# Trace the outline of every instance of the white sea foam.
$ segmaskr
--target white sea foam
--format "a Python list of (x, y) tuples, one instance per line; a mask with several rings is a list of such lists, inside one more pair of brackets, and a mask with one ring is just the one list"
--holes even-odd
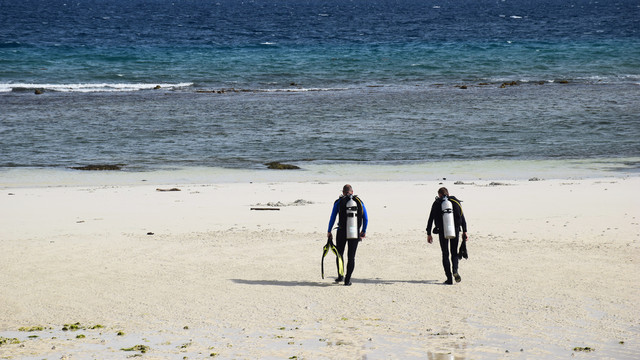
[(46, 84), (24, 83), (0, 83), (0, 92), (23, 91), (35, 90), (38, 89), (61, 92), (123, 92), (156, 89), (158, 87), (162, 89), (176, 89), (191, 86), (194, 83), (179, 83), (175, 84), (163, 83), (144, 84), (140, 83), (89, 83), (67, 84)]
[(600, 84), (609, 83), (626, 83), (630, 82), (632, 83), (636, 81), (640, 80), (640, 75), (634, 75), (628, 74), (630, 75), (611, 75), (607, 76), (603, 75), (597, 75), (576, 77), (575, 80), (591, 83), (595, 82), (596, 83), (602, 83)]
[(333, 91), (340, 91), (349, 90), (349, 88), (272, 88), (274, 89), (256, 90), (262, 92), (312, 92)]

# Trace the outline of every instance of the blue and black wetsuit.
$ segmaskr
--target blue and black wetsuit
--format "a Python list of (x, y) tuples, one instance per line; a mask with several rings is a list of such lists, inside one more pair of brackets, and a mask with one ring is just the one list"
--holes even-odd
[[(355, 256), (358, 244), (361, 239), (346, 239), (346, 232), (347, 212), (346, 205), (349, 200), (350, 196), (340, 196), (334, 203), (327, 232), (331, 232), (337, 217), (338, 219), (338, 228), (336, 234), (336, 247), (342, 257), (345, 249), (348, 242), (348, 248), (347, 269), (344, 280), (346, 285), (350, 284), (351, 276), (355, 266)], [(358, 228), (360, 237), (366, 233), (368, 222), (368, 215), (364, 203), (355, 195), (351, 197), (356, 203), (358, 208), (357, 212)], [(343, 281), (340, 276), (337, 281)]]

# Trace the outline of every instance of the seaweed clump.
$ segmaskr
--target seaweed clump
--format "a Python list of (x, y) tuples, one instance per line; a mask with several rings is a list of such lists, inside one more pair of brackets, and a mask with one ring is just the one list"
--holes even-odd
[(68, 330), (75, 331), (83, 329), (87, 329), (83, 326), (78, 322), (77, 322), (73, 324), (64, 324), (63, 328), (62, 326), (62, 331), (70, 331)]
[(126, 166), (123, 164), (96, 164), (92, 165), (80, 166), (74, 167), (70, 167), (70, 168), (75, 170), (92, 171), (114, 171), (121, 170), (123, 166)]
[(0, 337), (0, 346), (2, 346), (8, 344), (18, 344), (21, 342), (16, 338), (8, 338)]
[(125, 351), (140, 351), (141, 353), (145, 353), (150, 350), (150, 347), (149, 347), (145, 345), (135, 345), (135, 346), (128, 348), (123, 348), (120, 350)]
[(590, 352), (595, 351), (595, 349), (590, 347), (575, 347), (573, 350), (577, 352)]
[(301, 169), (298, 166), (289, 164), (285, 164), (278, 162), (270, 162), (265, 164), (269, 169), (285, 170), (296, 169)]
[(21, 327), (17, 330), (24, 332), (44, 331), (44, 327), (42, 326), (33, 326), (31, 327)]

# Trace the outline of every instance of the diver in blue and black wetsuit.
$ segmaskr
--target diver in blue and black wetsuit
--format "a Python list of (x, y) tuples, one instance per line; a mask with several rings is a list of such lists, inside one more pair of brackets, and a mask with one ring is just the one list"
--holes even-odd
[[(332, 240), (332, 227), (338, 217), (338, 229), (336, 235), (336, 247), (342, 257), (345, 249), (348, 242), (348, 255), (347, 270), (344, 279), (340, 276), (334, 281), (337, 283), (344, 281), (345, 286), (351, 286), (351, 278), (355, 265), (355, 256), (358, 244), (366, 235), (368, 220), (367, 212), (363, 202), (357, 196), (353, 195), (353, 190), (350, 184), (346, 184), (343, 188), (343, 195), (335, 201), (333, 207), (328, 228), (328, 238)], [(352, 198), (357, 205), (357, 220), (358, 238), (347, 239), (347, 204)]]

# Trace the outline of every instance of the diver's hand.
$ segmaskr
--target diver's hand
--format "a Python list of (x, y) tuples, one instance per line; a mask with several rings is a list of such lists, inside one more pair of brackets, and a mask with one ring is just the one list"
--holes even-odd
[(366, 233), (365, 232), (361, 232), (360, 235), (359, 240), (361, 241), (366, 237)]
[(433, 239), (432, 235), (428, 235), (427, 240), (429, 244), (433, 243)]
[(328, 240), (333, 240), (333, 237), (331, 232), (328, 232), (327, 235)]
[(463, 241), (467, 241), (468, 240), (468, 236), (466, 232), (463, 232), (462, 237)]

